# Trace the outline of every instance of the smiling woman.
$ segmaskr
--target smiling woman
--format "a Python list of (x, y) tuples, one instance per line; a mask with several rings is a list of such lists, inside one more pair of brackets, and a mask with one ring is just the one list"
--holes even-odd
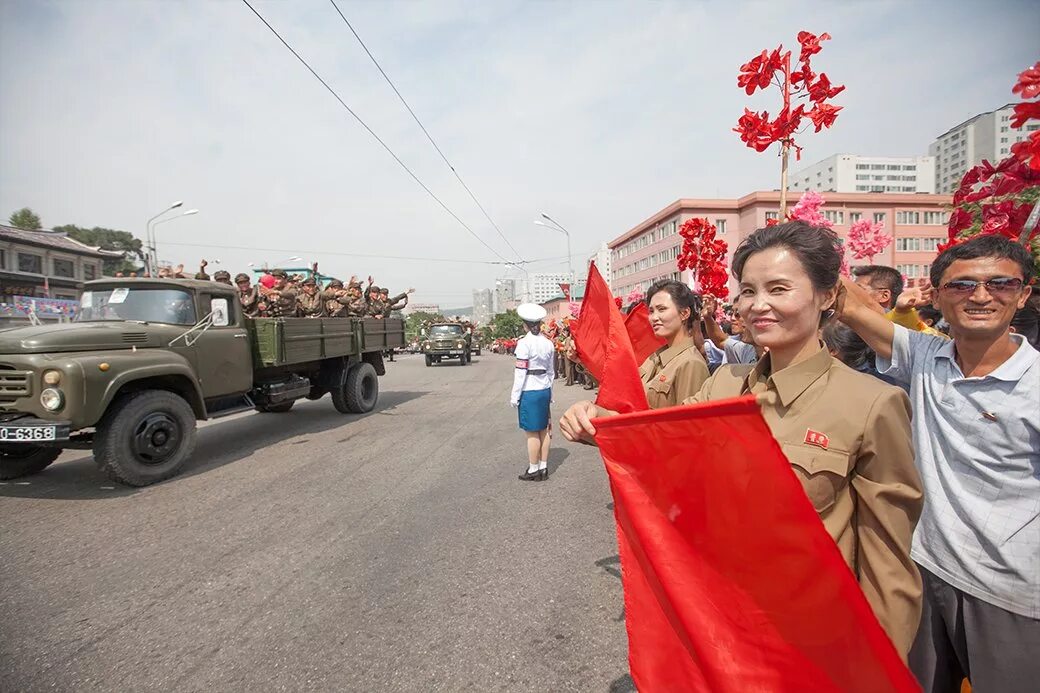
[[(823, 523), (858, 581), (875, 614), (902, 656), (906, 657), (919, 621), (921, 609), (921, 578), (910, 556), (910, 542), (922, 505), (921, 483), (913, 463), (909, 402), (905, 393), (870, 376), (855, 372), (830, 355), (819, 339), (819, 328), (830, 319), (839, 280), (840, 256), (834, 232), (793, 221), (755, 231), (736, 248), (732, 267), (740, 286), (737, 307), (756, 343), (769, 349), (756, 365), (721, 366), (686, 403), (729, 398), (746, 394), (758, 395), (764, 418)], [(590, 440), (596, 432), (590, 418), (614, 414), (589, 403), (578, 403), (562, 417), (561, 429), (569, 440)]]
[(673, 280), (662, 280), (649, 288), (646, 299), (651, 325), (656, 336), (666, 340), (666, 344), (649, 356), (640, 368), (640, 376), (644, 385), (649, 405), (654, 409), (677, 405), (697, 392), (709, 375), (707, 363), (698, 346), (703, 342), (697, 322), (699, 314), (697, 296), (683, 283)]

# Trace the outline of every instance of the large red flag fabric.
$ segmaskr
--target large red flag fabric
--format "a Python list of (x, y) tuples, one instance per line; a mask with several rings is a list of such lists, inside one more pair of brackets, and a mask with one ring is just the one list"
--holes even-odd
[(917, 685), (878, 622), (837, 547), (827, 533), (751, 396), (697, 405), (638, 412), (593, 421), (614, 497), (622, 568), (631, 675), (640, 692), (692, 690), (717, 692), (838, 691), (860, 693), (918, 691)]
[(580, 361), (601, 384), (596, 402), (600, 406), (613, 411), (628, 412), (644, 410), (649, 408), (642, 382), (639, 377), (638, 366), (623, 318), (608, 287), (596, 268), (591, 262), (580, 317), (572, 332)]
[(625, 327), (630, 339), (633, 349), (636, 363), (641, 364), (652, 354), (667, 343), (665, 339), (658, 337), (654, 332), (649, 321), (649, 314), (645, 303), (639, 303), (624, 317)]

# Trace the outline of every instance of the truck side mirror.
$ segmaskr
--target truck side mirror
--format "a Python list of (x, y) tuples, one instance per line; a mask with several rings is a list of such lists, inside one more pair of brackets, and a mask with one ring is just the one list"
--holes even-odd
[(210, 307), (212, 318), (212, 325), (216, 327), (224, 327), (229, 325), (229, 308), (227, 298), (211, 298)]

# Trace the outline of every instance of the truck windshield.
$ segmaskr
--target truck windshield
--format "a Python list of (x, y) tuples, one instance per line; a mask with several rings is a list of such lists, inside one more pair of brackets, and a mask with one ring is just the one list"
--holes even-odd
[(114, 287), (109, 289), (96, 289), (82, 293), (78, 322), (106, 321), (139, 321), (183, 325), (195, 325), (196, 315), (192, 294), (186, 291), (171, 289), (126, 287)]
[(461, 325), (436, 325), (431, 328), (431, 335), (439, 335), (443, 336), (448, 335), (461, 335), (463, 331)]

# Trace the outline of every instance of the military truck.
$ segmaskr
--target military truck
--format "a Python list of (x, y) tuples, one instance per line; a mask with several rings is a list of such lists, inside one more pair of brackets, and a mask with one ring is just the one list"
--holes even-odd
[(423, 330), (422, 345), (426, 366), (429, 367), (436, 363), (441, 363), (442, 359), (459, 359), (462, 365), (467, 365), (472, 361), (471, 350), (472, 336), (461, 323), (449, 322), (432, 324)]
[(245, 318), (235, 288), (210, 281), (146, 279), (107, 279), (86, 283), (76, 323), (0, 330), (0, 478), (9, 479), (39, 472), (53, 462), (63, 449), (91, 449), (99, 469), (111, 479), (133, 486), (144, 486), (176, 475), (190, 458), (196, 443), (196, 422), (252, 410), (270, 414), (289, 412), (298, 398), (319, 399), (330, 393), (334, 408), (343, 413), (366, 413), (376, 406), (379, 389), (377, 376), (385, 374), (381, 352), (404, 343), (404, 321), (367, 319)]

